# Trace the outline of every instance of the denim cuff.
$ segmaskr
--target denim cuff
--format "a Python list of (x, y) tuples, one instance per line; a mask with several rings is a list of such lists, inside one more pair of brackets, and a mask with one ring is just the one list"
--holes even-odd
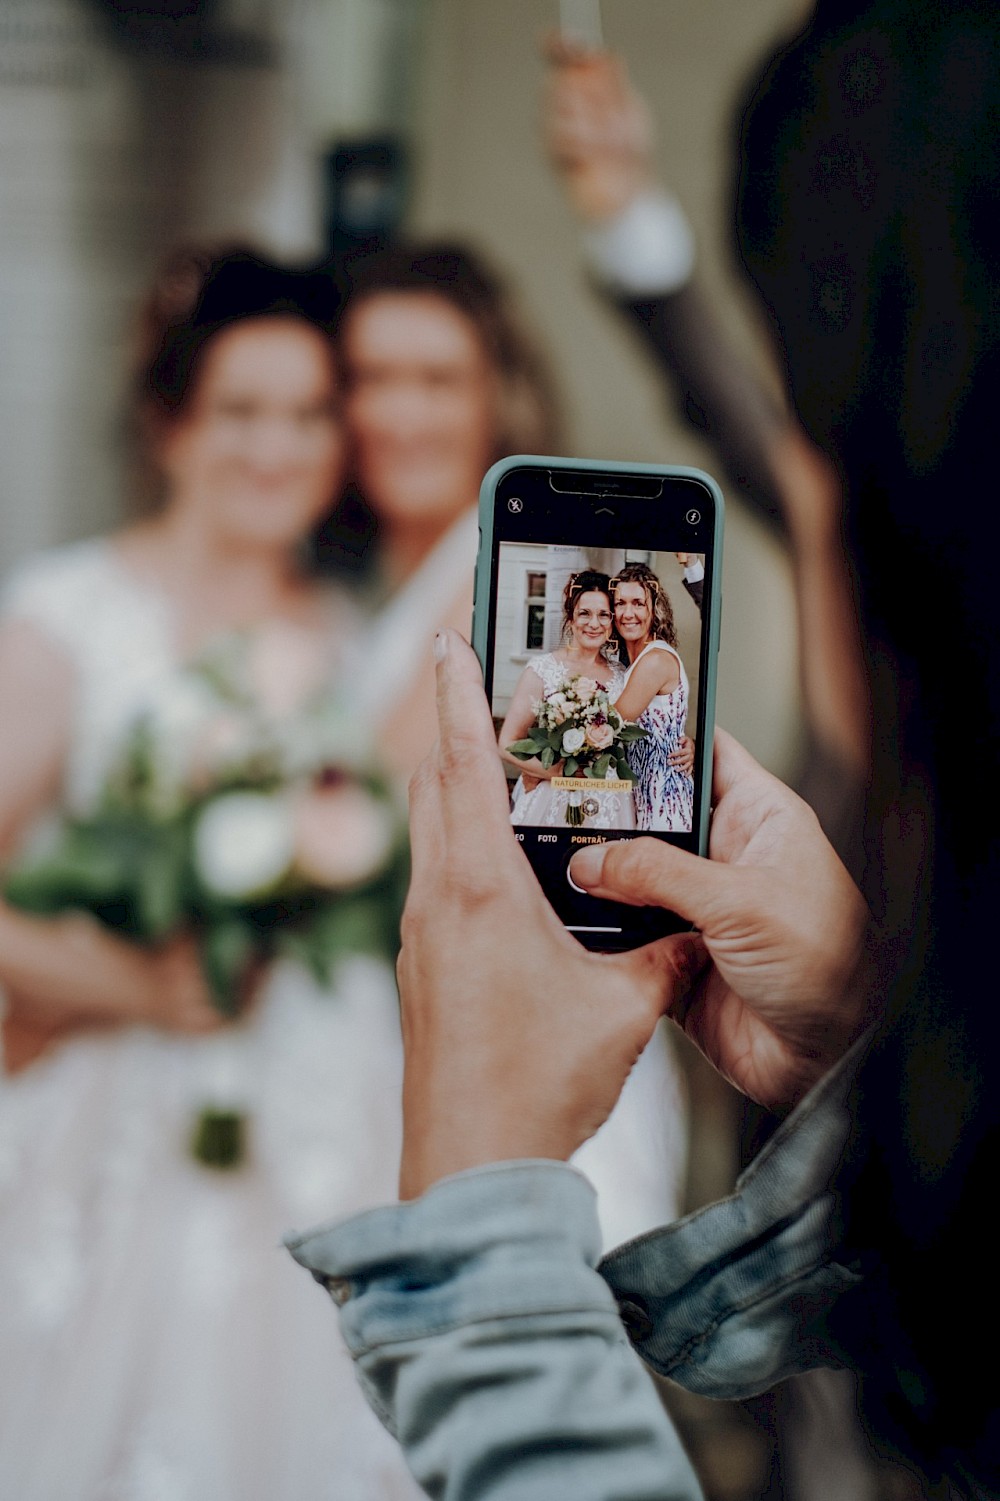
[(520, 1318), (587, 1310), (617, 1318), (615, 1301), (594, 1270), (602, 1250), (595, 1195), (587, 1180), (567, 1164), (543, 1160), (496, 1164), (459, 1173), (438, 1182), (417, 1200), (370, 1211), (345, 1221), (290, 1235), (285, 1242), (293, 1257), (324, 1285), (340, 1308), (342, 1332), (355, 1358), (384, 1344), (418, 1339), (483, 1320)]
[(733, 1194), (671, 1225), (653, 1231), (609, 1253), (598, 1267), (622, 1309), (623, 1323), (645, 1363), (690, 1390), (715, 1397), (740, 1398), (754, 1394), (793, 1374), (819, 1365), (836, 1366), (842, 1361), (827, 1333), (827, 1318), (840, 1296), (857, 1288), (859, 1275), (837, 1261), (836, 1204), (829, 1185), (851, 1127), (849, 1095), (859, 1063), (872, 1037), (867, 1032), (797, 1106), (740, 1178)]

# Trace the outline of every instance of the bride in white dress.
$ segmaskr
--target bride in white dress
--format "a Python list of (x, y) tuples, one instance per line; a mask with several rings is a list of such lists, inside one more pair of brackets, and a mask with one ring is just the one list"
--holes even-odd
[[(451, 625), (467, 637), (471, 619), (479, 486), (486, 468), (506, 453), (558, 453), (560, 446), (554, 404), (543, 366), (522, 331), (500, 282), (478, 258), (457, 247), (402, 246), (374, 262), (357, 280), (341, 326), (348, 420), (354, 443), (357, 480), (377, 524), (384, 599), (366, 641), (360, 701), (380, 725), (383, 757), (404, 783), (431, 748), (437, 733), (432, 645), (436, 630)], [(639, 1061), (610, 1120), (574, 1159), (596, 1186), (605, 1244), (610, 1246), (674, 1217), (680, 1206), (687, 1160), (687, 1114), (682, 1081), (664, 1025)]]
[[(524, 738), (536, 716), (537, 703), (556, 694), (569, 677), (586, 677), (607, 690), (612, 701), (616, 700), (625, 684), (625, 675), (617, 661), (606, 656), (614, 621), (613, 604), (608, 575), (588, 570), (572, 574), (565, 588), (563, 606), (564, 644), (553, 652), (543, 654), (524, 670), (513, 693), (510, 707), (497, 739), (503, 759), (521, 770), (512, 795), (511, 818), (515, 825), (566, 827), (570, 791), (554, 787), (553, 780), (563, 774), (562, 760), (547, 769), (537, 760), (524, 761), (507, 754), (506, 748)], [(585, 813), (584, 827), (629, 831), (637, 826), (634, 792), (600, 791), (600, 783), (594, 783), (594, 811)]]
[[(334, 1323), (279, 1246), (283, 1232), (325, 1216), (351, 1213), (395, 1195), (399, 1148), (400, 1050), (394, 980), (388, 965), (365, 958), (347, 962), (335, 994), (322, 992), (294, 963), (275, 965), (237, 1025), (220, 1023), (188, 943), (141, 951), (80, 916), (41, 920), (0, 906), (0, 978), (6, 998), (0, 1113), (0, 1494), (24, 1501), (377, 1501), (417, 1496), (394, 1445), (364, 1404)], [(342, 439), (328, 322), (331, 287), (235, 256), (218, 260), (189, 306), (162, 318), (146, 374), (145, 433), (167, 495), (155, 516), (113, 537), (55, 550), (24, 565), (5, 590), (0, 638), (0, 685), (6, 728), (0, 736), (0, 838), (8, 855), (46, 812), (90, 810), (123, 735), (139, 713), (168, 705), (181, 668), (221, 632), (277, 633), (279, 674), (343, 672), (353, 618), (341, 598), (300, 566), (302, 544), (340, 486)], [(252, 1117), (249, 1161), (226, 1175), (198, 1165), (187, 1151), (193, 1113), (220, 1095)]]

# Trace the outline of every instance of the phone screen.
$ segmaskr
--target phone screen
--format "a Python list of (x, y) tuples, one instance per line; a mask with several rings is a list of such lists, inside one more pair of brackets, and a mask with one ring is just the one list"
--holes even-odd
[(717, 586), (717, 507), (714, 493), (697, 478), (525, 466), (508, 470), (498, 481), (493, 510), (485, 681), (508, 778), (512, 825), (547, 894), (567, 926), (594, 947), (625, 947), (681, 924), (667, 915), (598, 902), (572, 886), (566, 871), (573, 852), (584, 844), (651, 835), (697, 851), (705, 825), (710, 773), (707, 685), (715, 666), (711, 602)]

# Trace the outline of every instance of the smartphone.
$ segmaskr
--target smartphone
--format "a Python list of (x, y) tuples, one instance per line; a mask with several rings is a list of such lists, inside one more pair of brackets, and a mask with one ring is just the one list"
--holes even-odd
[[(567, 928), (589, 949), (626, 950), (689, 925), (671, 913), (598, 900), (573, 885), (567, 868), (574, 853), (584, 845), (649, 835), (702, 854), (707, 853), (717, 656), (720, 630), (723, 496), (715, 480), (695, 468), (518, 455), (500, 461), (486, 474), (480, 493), (480, 534), (472, 634), (508, 775), (512, 825), (546, 896)], [(694, 741), (692, 770), (677, 765), (676, 752), (689, 755)]]

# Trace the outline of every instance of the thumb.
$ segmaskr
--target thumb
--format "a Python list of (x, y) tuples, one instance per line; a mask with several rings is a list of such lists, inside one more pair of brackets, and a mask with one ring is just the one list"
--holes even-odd
[(589, 846), (575, 854), (569, 868), (573, 881), (592, 896), (638, 906), (654, 906), (673, 911), (709, 935), (719, 915), (731, 911), (741, 880), (739, 871), (651, 838)]

